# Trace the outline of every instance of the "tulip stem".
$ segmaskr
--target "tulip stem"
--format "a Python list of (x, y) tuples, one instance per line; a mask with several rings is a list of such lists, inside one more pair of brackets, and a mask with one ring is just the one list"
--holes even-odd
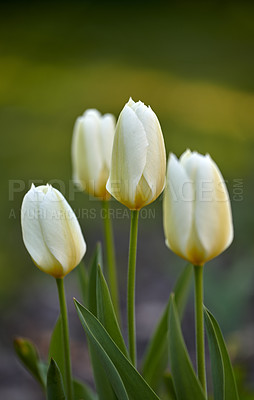
[(205, 355), (205, 351), (204, 328), (204, 324), (203, 301), (203, 266), (198, 266), (194, 265), (195, 281), (195, 312), (196, 334), (196, 353), (198, 376), (199, 380), (203, 388), (206, 394), (206, 378)]
[(102, 202), (102, 206), (104, 211), (103, 217), (104, 221), (104, 231), (106, 246), (107, 263), (108, 269), (108, 274), (109, 284), (112, 300), (114, 307), (119, 323), (120, 323), (120, 316), (119, 301), (118, 288), (117, 275), (115, 255), (115, 250), (113, 232), (112, 225), (109, 213), (109, 203), (106, 199)]
[(62, 325), (63, 343), (63, 347), (65, 366), (65, 373), (66, 391), (68, 400), (73, 400), (73, 388), (72, 381), (71, 362), (70, 355), (69, 334), (68, 321), (67, 308), (65, 296), (64, 282), (63, 278), (56, 278), (59, 300), (60, 309)]
[(138, 229), (138, 222), (139, 210), (132, 210), (131, 213), (130, 240), (129, 238), (129, 253), (128, 276), (127, 304), (128, 310), (128, 330), (129, 352), (132, 363), (136, 367), (136, 334), (135, 311), (135, 286), (136, 264), (137, 243)]

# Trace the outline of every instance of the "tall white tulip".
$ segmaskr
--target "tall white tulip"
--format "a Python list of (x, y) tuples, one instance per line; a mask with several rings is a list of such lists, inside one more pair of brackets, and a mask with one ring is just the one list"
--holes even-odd
[(164, 188), (166, 168), (166, 160), (164, 140), (159, 122), (155, 114), (150, 107), (145, 106), (141, 101), (135, 103), (131, 98), (123, 109), (119, 117), (117, 124), (112, 153), (112, 158), (110, 174), (107, 184), (107, 189), (117, 200), (133, 210), (138, 210), (152, 202), (158, 197)]
[(233, 227), (230, 201), (227, 189), (222, 176), (217, 166), (208, 154), (204, 156), (198, 153), (187, 150), (178, 160), (174, 154), (170, 155), (168, 163), (166, 186), (164, 195), (163, 212), (164, 231), (168, 247), (177, 254), (195, 265), (201, 265), (223, 252), (231, 243), (233, 239)]
[(73, 211), (61, 193), (56, 189), (49, 185), (36, 187), (33, 184), (31, 188), (24, 197), (21, 210), (21, 224), (24, 243), (34, 262), (39, 269), (57, 278), (62, 278), (79, 264), (86, 251), (86, 244), (83, 237), (79, 223)]
[(115, 117), (111, 114), (101, 115), (96, 109), (88, 109), (83, 115), (77, 118), (74, 128), (72, 144), (73, 179), (81, 189), (96, 197), (99, 197), (103, 199), (110, 197), (106, 189), (106, 184), (109, 174), (113, 142), (115, 130)]

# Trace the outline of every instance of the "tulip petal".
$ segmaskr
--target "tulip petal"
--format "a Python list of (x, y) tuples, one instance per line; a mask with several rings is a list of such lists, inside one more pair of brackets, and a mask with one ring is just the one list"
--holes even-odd
[(153, 194), (152, 190), (151, 190), (150, 186), (144, 176), (143, 174), (138, 184), (136, 189), (135, 202), (135, 209), (139, 210), (140, 209), (145, 205), (147, 205), (151, 203), (152, 202)]
[(78, 265), (82, 258), (86, 250), (86, 245), (77, 219), (73, 211), (61, 193), (57, 190), (50, 187), (43, 200), (40, 205), (40, 211), (47, 213), (47, 218), (41, 219), (41, 225), (44, 238), (47, 245), (50, 251), (63, 267), (64, 271), (64, 275), (71, 271), (74, 267)]
[(50, 273), (53, 271), (60, 276), (63, 274), (63, 268), (59, 262), (50, 251), (45, 240), (40, 222), (45, 216), (41, 212), (39, 205), (44, 197), (43, 191), (39, 187), (35, 188), (32, 184), (32, 187), (24, 197), (21, 210), (21, 224), (24, 243), (29, 253), (37, 266), (45, 272)]
[(203, 158), (199, 165), (197, 173), (196, 180), (199, 185), (197, 189), (197, 197), (195, 211), (196, 230), (200, 241), (207, 254), (205, 260), (205, 262), (215, 257), (227, 248), (231, 244), (233, 237), (233, 229), (231, 209), (228, 193), (224, 180), (217, 166), (208, 155)]
[(180, 163), (184, 168), (189, 178), (193, 183), (194, 196), (193, 203), (193, 217), (191, 233), (189, 239), (187, 243), (186, 250), (187, 257), (194, 265), (198, 265), (202, 264), (207, 254), (200, 237), (198, 234), (197, 229), (195, 217), (195, 211), (198, 207), (197, 203), (197, 199), (199, 195), (199, 182), (197, 178), (198, 169), (203, 167), (204, 156), (196, 152), (191, 152), (190, 150), (186, 150), (180, 158)]
[(102, 155), (100, 137), (100, 120), (97, 113), (91, 111), (87, 112), (83, 116), (78, 118), (75, 124), (73, 138), (72, 147), (73, 177), (74, 181), (80, 185), (85, 190), (92, 194), (96, 194), (97, 190), (96, 186), (104, 163)]
[[(169, 193), (168, 188), (169, 184), (173, 186), (175, 178), (181, 182), (181, 177), (177, 178), (176, 168), (173, 163), (174, 157), (170, 157), (168, 170), (166, 194), (164, 204), (164, 228), (166, 237), (170, 248), (178, 254), (183, 256), (194, 265), (201, 265), (218, 255), (228, 247), (232, 241), (233, 237), (233, 228), (230, 201), (228, 195), (227, 189), (222, 176), (217, 166), (211, 159), (209, 155), (204, 156), (195, 152), (191, 153), (188, 149), (180, 158), (180, 165), (184, 170), (188, 179), (192, 184), (193, 197), (191, 214), (192, 222), (185, 220), (186, 205), (181, 204), (178, 210), (173, 210), (172, 204), (172, 193)], [(177, 227), (182, 224), (182, 229), (188, 229), (188, 235), (177, 235)], [(179, 215), (182, 216), (182, 220), (179, 221)], [(187, 236), (187, 242), (183, 241)], [(171, 169), (174, 173), (170, 174)], [(172, 220), (170, 224), (170, 217)]]
[(193, 185), (188, 176), (184, 168), (174, 154), (170, 154), (168, 165), (166, 186), (164, 195), (163, 210), (163, 219), (166, 242), (169, 248), (182, 257), (187, 259), (186, 249), (189, 238), (191, 232), (193, 216), (193, 200), (194, 194)]
[(116, 130), (113, 147), (111, 168), (110, 175), (107, 185), (107, 190), (118, 200), (131, 209), (135, 208), (135, 199), (137, 186), (140, 180), (145, 167), (146, 162), (148, 142), (144, 128), (142, 124), (130, 106), (126, 104), (119, 117)]
[(191, 157), (192, 153), (190, 150), (191, 149), (186, 149), (186, 151), (180, 156), (179, 160), (181, 164), (185, 167), (185, 164), (187, 160)]
[(115, 117), (111, 114), (106, 114), (101, 117), (100, 124), (101, 124), (100, 131), (100, 138), (103, 151), (104, 161), (104, 162), (108, 169), (108, 172), (110, 169), (112, 152), (114, 136), (115, 132)]
[(186, 150), (180, 158), (180, 162), (183, 166), (189, 178), (194, 181), (196, 180), (196, 176), (197, 170), (204, 157), (204, 156), (196, 152), (192, 152), (191, 154), (190, 150)]
[(85, 117), (89, 116), (94, 118), (99, 119), (101, 118), (101, 113), (96, 109), (87, 109), (83, 114), (84, 118)]
[(147, 107), (140, 102), (136, 106), (135, 111), (137, 116), (144, 127), (149, 145), (147, 149), (147, 153), (146, 164), (143, 173), (144, 178), (151, 190), (148, 198), (144, 202), (146, 205), (156, 199), (162, 191), (164, 187), (165, 183), (166, 163), (166, 158), (164, 141), (160, 125), (157, 117), (150, 107)]
[(115, 130), (115, 117), (111, 114), (105, 114), (103, 117), (98, 110), (92, 109), (88, 109), (83, 115), (77, 119), (74, 128), (72, 144), (73, 181), (78, 185), (81, 190), (85, 190), (92, 195), (98, 197), (105, 199), (110, 196), (106, 190), (106, 183), (108, 178), (111, 161), (111, 155)]

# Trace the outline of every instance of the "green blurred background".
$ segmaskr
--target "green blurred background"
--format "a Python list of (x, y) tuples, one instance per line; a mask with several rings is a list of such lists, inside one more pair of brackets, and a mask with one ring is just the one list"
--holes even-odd
[[(11, 345), (13, 335), (29, 336), (36, 341), (42, 355), (46, 355), (50, 333), (57, 315), (57, 300), (54, 282), (34, 267), (23, 245), (20, 226), (20, 208), (23, 196), (33, 182), (40, 184), (50, 182), (61, 189), (77, 213), (88, 245), (87, 262), (97, 240), (102, 240), (100, 213), (100, 204), (82, 193), (76, 193), (71, 182), (70, 144), (75, 120), (86, 108), (98, 108), (102, 113), (111, 112), (117, 116), (130, 96), (136, 101), (141, 100), (152, 107), (160, 120), (166, 143), (167, 153), (171, 151), (179, 155), (188, 147), (203, 153), (209, 152), (220, 168), (227, 183), (232, 203), (236, 239), (230, 249), (205, 267), (205, 298), (207, 306), (214, 312), (228, 340), (231, 354), (239, 368), (239, 380), (245, 380), (246, 390), (242, 392), (241, 399), (254, 399), (249, 392), (254, 386), (254, 254), (253, 250), (254, 228), (254, 93), (254, 4), (250, 2), (125, 2), (73, 1), (69, 2), (15, 2), (1, 3), (0, 24), (0, 74), (1, 190), (0, 205), (1, 225), (0, 270), (1, 352), (0, 397), (8, 399), (41, 399), (39, 390), (15, 360)], [(145, 212), (140, 222), (137, 285), (137, 319), (140, 348), (144, 346), (167, 299), (174, 282), (184, 263), (165, 248), (161, 220), (161, 200), (150, 206), (151, 214)], [(112, 207), (119, 212), (114, 221), (123, 312), (125, 305), (125, 290), (129, 220), (120, 204), (112, 201)], [(74, 368), (84, 368), (80, 376), (89, 380), (91, 374), (86, 361), (86, 351), (79, 360), (79, 350), (84, 341), (71, 301), (72, 295), (78, 295), (75, 271), (66, 281), (69, 290), (73, 340)], [(187, 330), (194, 324), (191, 306), (185, 322), (186, 339), (191, 352), (194, 346), (193, 332)], [(95, 218), (89, 213), (89, 209), (95, 210)]]

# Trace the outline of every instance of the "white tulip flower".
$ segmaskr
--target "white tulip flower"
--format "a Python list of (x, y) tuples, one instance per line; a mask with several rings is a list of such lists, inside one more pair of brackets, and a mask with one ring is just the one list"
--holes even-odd
[(24, 243), (34, 262), (39, 269), (57, 278), (62, 278), (79, 264), (85, 253), (86, 249), (86, 245), (76, 216), (62, 194), (56, 189), (49, 185), (35, 187), (34, 184), (24, 197), (21, 210), (21, 224)]
[(150, 107), (145, 106), (141, 101), (135, 103), (131, 98), (123, 109), (119, 117), (117, 124), (112, 153), (112, 158), (110, 174), (107, 184), (107, 189), (117, 200), (133, 210), (138, 210), (154, 201), (159, 196), (163, 189), (165, 184), (166, 162), (165, 146), (160, 124), (155, 114)]
[(72, 146), (73, 180), (81, 189), (96, 197), (104, 199), (109, 198), (110, 196), (106, 189), (106, 183), (108, 179), (110, 167), (113, 142), (115, 130), (115, 117), (111, 114), (101, 115), (96, 109), (88, 109), (83, 115), (77, 118), (74, 128)]
[(208, 154), (204, 156), (198, 153), (187, 150), (178, 160), (174, 154), (170, 155), (168, 163), (166, 185), (163, 204), (163, 216), (164, 230), (167, 246), (177, 254), (195, 265), (201, 265), (223, 252), (231, 243), (233, 239), (233, 229), (231, 207), (228, 192), (222, 176), (217, 166)]

